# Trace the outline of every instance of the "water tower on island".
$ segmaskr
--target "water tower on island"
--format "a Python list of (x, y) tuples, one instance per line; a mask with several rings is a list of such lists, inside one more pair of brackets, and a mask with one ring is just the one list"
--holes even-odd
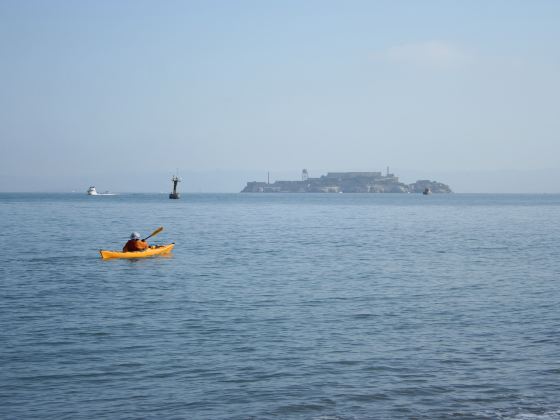
[(173, 185), (173, 192), (169, 194), (169, 198), (172, 199), (179, 199), (180, 197), (179, 193), (177, 191), (177, 186), (178, 182), (181, 182), (181, 180), (177, 175), (173, 175), (172, 179)]
[(307, 169), (303, 169), (302, 172), (302, 180), (303, 182), (308, 181), (309, 177)]

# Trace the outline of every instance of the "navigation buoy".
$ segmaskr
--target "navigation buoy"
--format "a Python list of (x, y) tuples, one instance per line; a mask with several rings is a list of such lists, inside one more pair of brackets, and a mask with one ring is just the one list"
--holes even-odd
[(181, 180), (178, 176), (174, 175), (172, 178), (173, 186), (173, 192), (169, 194), (169, 198), (172, 199), (179, 199), (180, 197), (179, 193), (177, 191), (177, 186), (178, 182), (181, 182)]

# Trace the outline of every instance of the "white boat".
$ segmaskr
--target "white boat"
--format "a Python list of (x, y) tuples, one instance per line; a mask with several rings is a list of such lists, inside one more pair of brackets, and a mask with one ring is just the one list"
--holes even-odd
[(96, 190), (95, 186), (90, 186), (87, 192), (88, 195), (103, 196), (110, 196), (117, 195), (108, 191), (102, 192), (101, 193)]

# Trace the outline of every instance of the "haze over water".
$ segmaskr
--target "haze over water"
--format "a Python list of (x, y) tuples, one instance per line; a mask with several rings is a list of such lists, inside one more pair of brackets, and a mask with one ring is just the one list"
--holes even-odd
[[(280, 418), (325, 419), (403, 418), (560, 419), (560, 310), (560, 245), (560, 195), (322, 195), (184, 194), (181, 200), (169, 200), (165, 194), (134, 194), (91, 198), (82, 194), (0, 194), (0, 228), (3, 233), (2, 286), (0, 296), (0, 418), (192, 418), (203, 419)], [(165, 229), (153, 243), (177, 243), (172, 256), (135, 261), (99, 259), (98, 248), (120, 249), (133, 229), (145, 236), (162, 224)]]
[(99, 190), (142, 193), (167, 191), (171, 174), (177, 168), (187, 181), (181, 188), (192, 192), (239, 192), (247, 181), (264, 180), (269, 170), (274, 180), (298, 179), (303, 167), (314, 177), (330, 171), (379, 171), (388, 166), (408, 184), (425, 178), (449, 184), (456, 193), (560, 193), (560, 121), (557, 110), (560, 93), (560, 2), (552, 0), (530, 1), (492, 0), (450, 1), (432, 0), (266, 1), (169, 1), (133, 0), (79, 2), (64, 0), (38, 1), (1, 0), (0, 11), (0, 192), (72, 192), (96, 185)]

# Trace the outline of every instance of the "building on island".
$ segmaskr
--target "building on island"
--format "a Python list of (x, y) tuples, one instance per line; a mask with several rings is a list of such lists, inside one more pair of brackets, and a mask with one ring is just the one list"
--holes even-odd
[(452, 193), (450, 187), (439, 182), (427, 180), (420, 180), (412, 184), (407, 184), (400, 182), (398, 177), (389, 172), (389, 167), (385, 175), (380, 172), (330, 172), (318, 178), (311, 178), (305, 168), (302, 172), (301, 181), (275, 181), (274, 183), (253, 181), (248, 183), (241, 192), (252, 193), (422, 193), (427, 187), (434, 193)]

